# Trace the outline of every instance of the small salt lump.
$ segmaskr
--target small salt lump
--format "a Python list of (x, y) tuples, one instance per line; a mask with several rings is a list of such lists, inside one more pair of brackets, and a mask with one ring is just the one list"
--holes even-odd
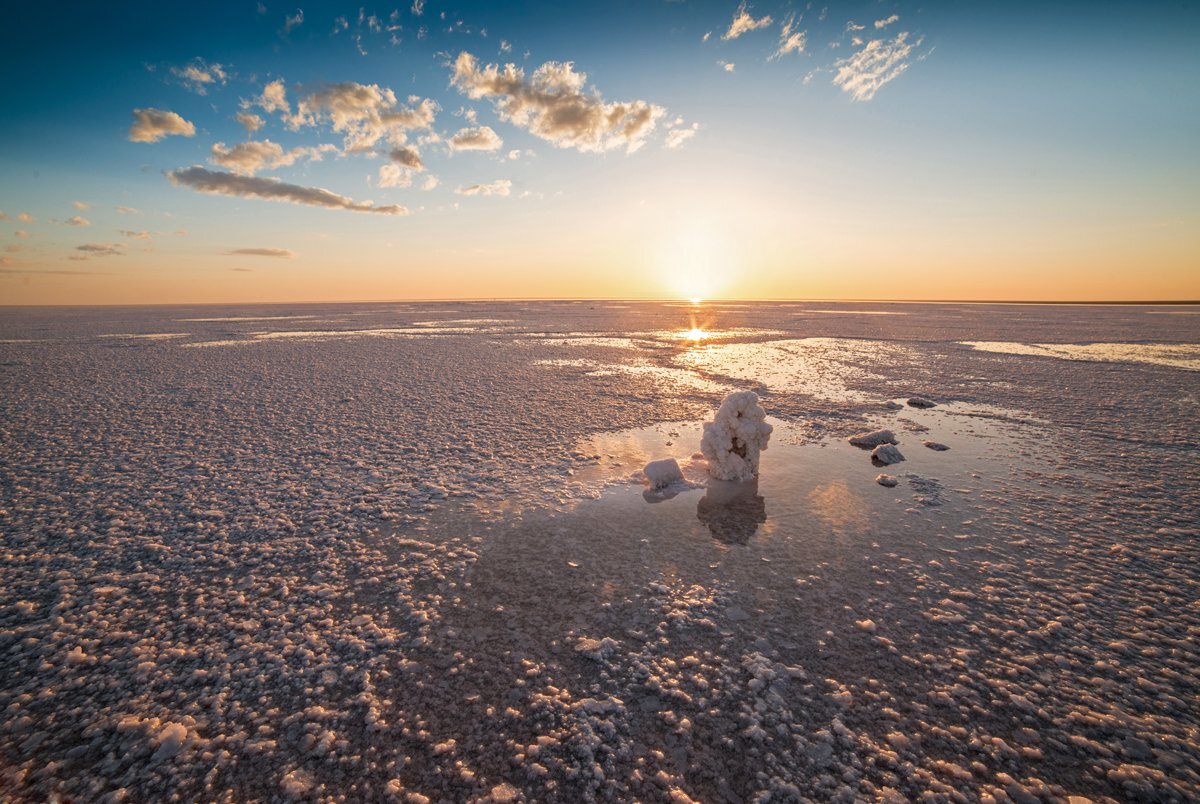
[(947, 445), (937, 442), (929, 440), (923, 440), (923, 445), (928, 448), (935, 451), (945, 451), (950, 449)]
[(760, 405), (758, 395), (750, 390), (731, 394), (724, 400), (713, 421), (704, 424), (701, 450), (708, 463), (708, 473), (712, 478), (731, 481), (747, 481), (757, 477), (761, 450), (765, 450), (773, 427), (765, 422), (766, 412)]
[(901, 462), (906, 460), (896, 446), (889, 444), (883, 444), (874, 448), (871, 455), (872, 459), (884, 465), (888, 465)]
[(683, 482), (684, 478), (678, 462), (673, 458), (671, 458), (648, 462), (642, 471), (652, 490), (664, 489), (674, 483)]
[(894, 434), (891, 430), (882, 429), (874, 431), (860, 433), (850, 437), (848, 442), (852, 445), (860, 447), (872, 448), (881, 444), (896, 444), (896, 439)]
[(921, 397), (912, 397), (907, 400), (907, 404), (912, 407), (919, 408), (931, 408), (936, 406), (936, 403), (928, 399)]
[(890, 488), (897, 486), (898, 480), (895, 476), (881, 473), (875, 479), (879, 485)]

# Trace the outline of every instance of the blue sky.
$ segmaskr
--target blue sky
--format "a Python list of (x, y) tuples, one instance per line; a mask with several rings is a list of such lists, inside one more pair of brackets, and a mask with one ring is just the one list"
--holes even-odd
[[(695, 3), (343, 5), (257, 2), (202, 7), (128, 3), (119, 8), (32, 6), (16, 9), (1, 42), (8, 83), (0, 116), (0, 302), (35, 303), (281, 300), (490, 296), (1002, 298), (1200, 298), (1200, 56), (1200, 9), (1195, 4)], [(274, 81), (286, 108), (263, 101)], [(262, 127), (248, 132), (237, 114), (257, 116)]]

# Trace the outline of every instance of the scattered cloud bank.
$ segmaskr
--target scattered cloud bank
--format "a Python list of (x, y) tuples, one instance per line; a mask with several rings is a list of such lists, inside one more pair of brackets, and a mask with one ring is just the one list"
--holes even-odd
[(448, 144), (452, 151), (478, 150), (483, 151), (497, 151), (503, 146), (503, 141), (491, 127), (485, 125), (480, 127), (463, 128), (449, 139)]
[(336, 146), (326, 144), (313, 147), (298, 147), (286, 152), (280, 145), (269, 140), (241, 142), (228, 149), (223, 143), (214, 144), (211, 149), (211, 162), (241, 175), (251, 176), (260, 170), (290, 166), (302, 159), (313, 161), (320, 161), (325, 153), (338, 153)]
[(733, 40), (748, 32), (764, 28), (770, 25), (773, 21), (769, 15), (756, 19), (750, 14), (751, 7), (744, 0), (738, 7), (728, 30), (721, 36), (721, 40)]
[(171, 74), (187, 89), (200, 95), (206, 95), (209, 87), (224, 85), (228, 79), (228, 75), (223, 65), (216, 63), (209, 64), (197, 57), (185, 67), (170, 67)]
[(394, 205), (376, 206), (369, 202), (358, 202), (325, 189), (295, 185), (269, 178), (242, 176), (235, 174), (208, 170), (198, 165), (189, 168), (166, 172), (167, 178), (176, 186), (182, 186), (205, 193), (241, 197), (249, 197), (352, 211), (393, 215), (405, 215), (409, 212), (405, 207)]
[(128, 134), (128, 139), (133, 142), (148, 143), (157, 142), (167, 136), (174, 135), (189, 137), (195, 136), (195, 126), (174, 112), (150, 108), (133, 110), (134, 122)]
[(295, 253), (290, 250), (281, 248), (271, 248), (242, 248), (234, 249), (224, 252), (228, 256), (254, 256), (289, 259), (294, 257)]
[(640, 100), (622, 103), (606, 103), (594, 89), (586, 89), (587, 74), (574, 72), (573, 63), (547, 62), (527, 77), (524, 69), (512, 64), (483, 66), (471, 53), (461, 52), (454, 64), (452, 84), (472, 99), (492, 99), (502, 119), (520, 127), (558, 147), (596, 153), (622, 148), (631, 153), (640, 148), (665, 112), (662, 107)]
[(874, 25), (875, 29), (879, 30), (884, 28), (891, 24), (897, 22), (900, 18), (898, 14), (893, 14), (885, 19), (875, 20)]
[(921, 44), (921, 38), (913, 42), (908, 42), (908, 32), (901, 32), (892, 40), (877, 39), (869, 41), (862, 49), (850, 56), (835, 63), (836, 73), (832, 81), (857, 101), (870, 101), (881, 88), (907, 70), (912, 50)]
[(440, 108), (434, 100), (409, 97), (410, 106), (400, 106), (393, 91), (375, 84), (366, 85), (350, 82), (329, 85), (301, 94), (293, 113), (282, 79), (267, 83), (259, 97), (245, 103), (247, 107), (257, 106), (269, 113), (280, 112), (287, 127), (293, 131), (328, 123), (333, 131), (343, 134), (346, 152), (361, 152), (371, 150), (384, 138), (392, 145), (404, 144), (409, 130), (431, 128)]
[(383, 164), (379, 169), (377, 185), (382, 188), (403, 188), (411, 186), (413, 182), (413, 171), (396, 164)]
[(511, 192), (512, 182), (506, 179), (502, 179), (487, 183), (476, 184), (464, 187), (458, 187), (455, 191), (457, 194), (469, 196), (477, 195), (492, 196), (509, 196)]

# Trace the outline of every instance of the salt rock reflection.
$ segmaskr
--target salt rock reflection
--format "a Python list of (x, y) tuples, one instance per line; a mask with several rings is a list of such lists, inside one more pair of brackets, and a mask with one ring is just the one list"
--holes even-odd
[(713, 538), (722, 543), (744, 545), (755, 535), (759, 526), (767, 521), (765, 498), (758, 493), (758, 478), (740, 482), (712, 478), (708, 481), (706, 493), (697, 506), (697, 518), (709, 529)]

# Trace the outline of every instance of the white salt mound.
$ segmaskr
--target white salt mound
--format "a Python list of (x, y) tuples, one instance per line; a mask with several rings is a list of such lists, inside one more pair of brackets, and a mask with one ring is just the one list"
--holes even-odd
[(878, 474), (875, 480), (878, 484), (885, 487), (895, 487), (898, 483), (898, 479), (894, 476), (887, 474)]
[(896, 446), (889, 444), (883, 444), (876, 447), (872, 452), (871, 458), (885, 465), (888, 465), (901, 462), (906, 460)]
[(864, 447), (874, 447), (881, 444), (896, 444), (896, 439), (894, 434), (891, 430), (881, 429), (857, 434), (849, 438), (849, 443), (855, 446)]
[(723, 401), (713, 421), (704, 424), (701, 451), (708, 462), (708, 473), (713, 478), (732, 481), (747, 481), (757, 477), (761, 450), (765, 450), (773, 428), (765, 422), (766, 412), (759, 404), (758, 395), (750, 390), (731, 394)]
[(928, 399), (920, 397), (912, 397), (907, 400), (907, 405), (917, 408), (931, 408), (936, 406), (936, 403)]
[(648, 462), (642, 471), (651, 488), (655, 490), (664, 488), (674, 483), (683, 482), (684, 478), (678, 462), (673, 458)]

